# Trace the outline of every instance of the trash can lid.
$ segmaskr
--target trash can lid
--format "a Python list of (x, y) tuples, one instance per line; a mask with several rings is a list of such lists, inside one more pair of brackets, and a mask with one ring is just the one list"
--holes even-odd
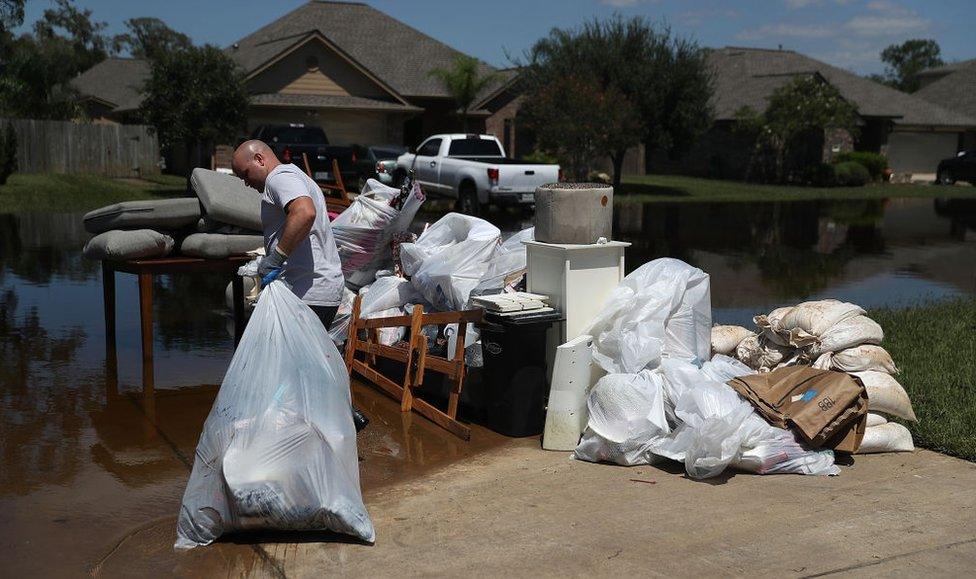
[(517, 315), (510, 315), (502, 316), (492, 312), (485, 312), (485, 320), (496, 324), (520, 326), (534, 324), (544, 324), (548, 325), (564, 319), (563, 314), (558, 311), (548, 311), (540, 313), (534, 313), (531, 310), (518, 313)]

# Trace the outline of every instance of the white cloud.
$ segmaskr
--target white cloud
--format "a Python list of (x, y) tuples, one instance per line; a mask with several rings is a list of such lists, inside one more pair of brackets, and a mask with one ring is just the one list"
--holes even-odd
[(616, 7), (629, 7), (637, 4), (642, 0), (601, 0), (601, 4), (608, 5)]
[(907, 12), (903, 14), (894, 14), (885, 16), (877, 15), (869, 15), (855, 16), (844, 24), (844, 28), (856, 34), (863, 36), (896, 36), (911, 33), (923, 32), (929, 28), (930, 21), (919, 16), (913, 12)]
[(718, 19), (731, 20), (738, 18), (739, 14), (736, 10), (730, 9), (704, 9), (702, 10), (695, 10), (678, 13), (675, 17), (676, 21), (682, 24), (690, 26), (696, 26), (701, 24), (707, 20), (716, 20)]
[(792, 9), (796, 9), (803, 8), (809, 6), (821, 5), (823, 2), (823, 0), (784, 0), (787, 6)]
[(832, 27), (823, 25), (809, 24), (775, 23), (762, 26), (755, 29), (745, 30), (738, 33), (735, 37), (741, 40), (762, 40), (770, 37), (783, 38), (795, 38), (814, 39), (831, 37), (836, 35), (836, 30)]

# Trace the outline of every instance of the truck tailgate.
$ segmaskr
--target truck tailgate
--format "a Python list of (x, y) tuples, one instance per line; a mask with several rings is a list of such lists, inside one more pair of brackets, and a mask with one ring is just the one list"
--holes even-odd
[(534, 192), (537, 187), (543, 184), (558, 182), (558, 165), (527, 165), (499, 165), (499, 176), (498, 189), (519, 192)]

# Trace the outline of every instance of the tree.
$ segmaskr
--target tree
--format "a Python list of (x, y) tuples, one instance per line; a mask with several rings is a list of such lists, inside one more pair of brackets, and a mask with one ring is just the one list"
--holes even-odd
[(161, 54), (190, 48), (192, 43), (189, 37), (168, 27), (162, 20), (150, 17), (141, 17), (124, 21), (127, 32), (114, 37), (112, 42), (115, 52), (127, 52), (134, 58), (156, 59)]
[(7, 31), (22, 24), (24, 17), (24, 10), (25, 0), (0, 0), (0, 31)]
[(108, 38), (104, 35), (105, 23), (91, 21), (91, 10), (78, 10), (70, 0), (58, 0), (54, 9), (45, 10), (41, 18), (34, 24), (33, 35), (24, 35), (7, 43), (4, 49), (4, 65), (0, 73), (0, 113), (25, 117), (47, 119), (67, 119), (75, 117), (80, 113), (75, 93), (68, 83), (74, 77), (107, 57)]
[[(520, 80), (525, 88), (526, 105), (532, 112), (529, 118), (530, 127), (538, 134), (552, 132), (544, 124), (556, 123), (567, 128), (578, 122), (588, 131), (586, 142), (597, 143), (597, 153), (608, 155), (613, 165), (615, 187), (619, 187), (625, 150), (640, 142), (677, 154), (695, 141), (710, 124), (708, 101), (711, 95), (711, 79), (705, 61), (706, 53), (693, 42), (673, 37), (668, 27), (656, 28), (640, 17), (627, 20), (616, 17), (605, 21), (592, 21), (575, 30), (554, 29), (527, 52), (520, 73)], [(563, 86), (570, 77), (586, 89), (586, 94), (565, 95), (567, 99), (592, 99), (588, 106), (568, 107), (551, 97), (554, 87)], [(613, 111), (602, 103), (616, 103), (625, 110)], [(591, 115), (603, 117), (603, 122), (592, 122)]]
[[(774, 91), (769, 98), (766, 110), (760, 114), (748, 107), (744, 107), (737, 112), (739, 123), (738, 131), (753, 140), (753, 165), (758, 163), (777, 181), (785, 181), (790, 175), (790, 171), (803, 168), (794, 165), (803, 165), (806, 160), (802, 152), (809, 151), (810, 143), (820, 143), (816, 136), (822, 136), (825, 130), (832, 129), (845, 130), (852, 134), (856, 131), (857, 111), (855, 106), (843, 98), (839, 91), (817, 74), (797, 77)], [(770, 163), (771, 167), (762, 166)]]
[(915, 92), (921, 86), (916, 75), (925, 69), (943, 65), (940, 47), (935, 40), (927, 39), (912, 39), (899, 44), (890, 45), (881, 52), (881, 59), (887, 66), (882, 81), (892, 87), (909, 93)]
[(450, 69), (437, 68), (430, 71), (429, 75), (438, 78), (442, 83), (455, 102), (462, 120), (463, 131), (468, 132), (468, 115), (476, 99), (482, 91), (497, 80), (498, 75), (492, 72), (482, 73), (480, 69), (481, 65), (477, 59), (459, 53)]
[(170, 150), (179, 145), (185, 146), (188, 170), (198, 165), (200, 146), (232, 141), (245, 126), (248, 100), (243, 74), (223, 51), (211, 44), (160, 54), (151, 63), (151, 72), (143, 88), (144, 98), (140, 107), (140, 115), (157, 133), (161, 146)]

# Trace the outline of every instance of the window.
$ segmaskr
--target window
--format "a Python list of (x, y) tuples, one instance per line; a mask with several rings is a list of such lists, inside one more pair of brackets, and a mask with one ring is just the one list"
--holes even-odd
[(400, 156), (403, 152), (403, 150), (373, 148), (372, 150), (373, 154), (377, 160), (395, 159)]
[(431, 139), (422, 144), (418, 149), (417, 155), (424, 156), (436, 156), (438, 153), (443, 139), (436, 138), (438, 139)]
[(504, 156), (498, 145), (494, 140), (475, 138), (456, 139), (451, 142), (449, 150), (449, 156), (467, 156), (490, 157), (500, 157)]

